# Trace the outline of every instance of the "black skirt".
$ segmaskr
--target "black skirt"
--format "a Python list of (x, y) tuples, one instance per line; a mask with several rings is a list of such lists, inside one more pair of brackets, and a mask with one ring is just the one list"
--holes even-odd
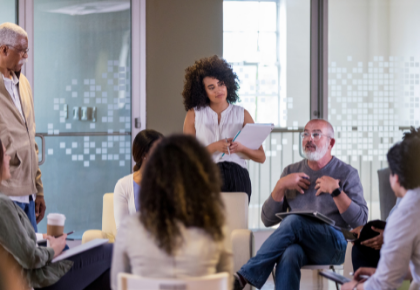
[(222, 185), (221, 192), (245, 192), (248, 196), (248, 203), (250, 200), (252, 190), (250, 178), (247, 170), (236, 163), (232, 162), (221, 162), (216, 164), (218, 165), (220, 171), (222, 180)]

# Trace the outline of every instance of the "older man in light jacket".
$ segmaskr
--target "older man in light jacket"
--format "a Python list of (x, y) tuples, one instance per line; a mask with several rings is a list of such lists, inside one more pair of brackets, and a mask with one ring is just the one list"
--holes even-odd
[(41, 179), (41, 172), (38, 165), (38, 148), (35, 142), (35, 123), (33, 99), (30, 85), (27, 79), (21, 72), (22, 67), (28, 58), (28, 37), (26, 32), (16, 24), (3, 22), (0, 26), (0, 138), (5, 146), (7, 154), (11, 156), (10, 167), (11, 179), (2, 181), (0, 185), (0, 192), (8, 196), (20, 207), (24, 210), (37, 232), (37, 224), (43, 219), (46, 208), (45, 204)]

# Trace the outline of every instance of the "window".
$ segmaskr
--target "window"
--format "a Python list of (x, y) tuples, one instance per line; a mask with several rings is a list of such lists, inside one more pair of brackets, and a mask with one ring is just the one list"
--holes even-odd
[(267, 156), (266, 162), (262, 165), (249, 161), (248, 168), (252, 184), (252, 192), (249, 215), (249, 227), (254, 228), (262, 227), (260, 219), (261, 206), (273, 189), (284, 167), (300, 160), (298, 129), (306, 124), (310, 117), (309, 113), (310, 101), (309, 97), (310, 81), (310, 0), (275, 1), (224, 1), (224, 33), (223, 56), (232, 66), (239, 78), (241, 87), (239, 93), (240, 101), (237, 105), (242, 106), (249, 111), (255, 122), (262, 123), (273, 123), (277, 127), (263, 145)]

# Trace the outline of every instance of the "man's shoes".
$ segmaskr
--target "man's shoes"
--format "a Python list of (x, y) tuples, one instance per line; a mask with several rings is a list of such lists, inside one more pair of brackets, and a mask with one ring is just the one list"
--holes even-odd
[(245, 287), (246, 283), (243, 283), (242, 280), (243, 278), (238, 275), (240, 274), (236, 273), (234, 275), (233, 273), (234, 279), (234, 281), (233, 290), (241, 290)]

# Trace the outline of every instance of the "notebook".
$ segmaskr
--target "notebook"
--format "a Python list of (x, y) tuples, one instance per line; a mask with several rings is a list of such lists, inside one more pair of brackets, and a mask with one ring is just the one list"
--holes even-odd
[[(274, 128), (274, 124), (270, 124), (256, 123), (252, 124), (248, 123), (237, 133), (232, 142), (238, 142), (246, 147), (254, 150), (258, 149), (269, 135)], [(239, 153), (239, 156), (244, 159), (248, 159), (247, 157)], [(222, 154), (222, 158), (223, 156), (226, 154)]]
[(97, 247), (106, 243), (108, 243), (109, 239), (95, 239), (93, 240), (75, 247), (63, 252), (63, 253), (58, 256), (52, 260), (52, 263), (67, 259), (68, 258), (91, 249)]
[(347, 283), (351, 281), (351, 280), (341, 275), (334, 272), (328, 271), (320, 271), (319, 274), (320, 275), (341, 285)]
[(317, 219), (329, 225), (333, 226), (335, 225), (335, 221), (324, 215), (323, 214), (316, 211), (294, 211), (290, 212), (285, 212), (277, 213), (276, 216), (282, 220), (287, 216), (296, 214), (298, 215), (302, 215), (313, 218)]
[(316, 219), (325, 223), (329, 225), (342, 232), (346, 240), (350, 242), (353, 242), (357, 240), (357, 234), (350, 232), (348, 229), (335, 226), (335, 221), (331, 219), (323, 214), (316, 211), (291, 211), (293, 212), (289, 212), (277, 213), (276, 216), (278, 217), (282, 220), (287, 216), (295, 214), (302, 215)]

